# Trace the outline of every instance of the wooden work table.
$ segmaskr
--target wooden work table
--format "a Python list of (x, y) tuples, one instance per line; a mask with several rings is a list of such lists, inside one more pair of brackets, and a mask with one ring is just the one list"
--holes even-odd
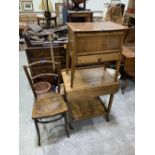
[[(70, 87), (70, 77), (71, 72), (69, 71), (67, 75), (66, 71), (62, 71), (62, 76), (64, 84), (65, 94), (66, 99), (69, 106), (69, 110), (70, 112), (72, 121), (76, 121), (78, 120), (91, 118), (99, 116), (106, 116), (108, 120), (109, 119), (110, 111), (112, 105), (113, 95), (119, 88), (119, 81), (114, 82), (116, 81), (115, 80), (114, 76), (110, 75), (104, 68), (105, 67), (96, 67), (98, 68), (93, 68), (77, 69), (75, 73), (75, 83), (74, 88)], [(108, 106), (107, 108), (104, 103), (100, 100), (99, 96), (103, 95), (106, 94), (111, 94)]]
[[(99, 116), (106, 116), (107, 120), (109, 120), (110, 113), (115, 92), (119, 89), (118, 75), (121, 59), (122, 46), (124, 38), (127, 28), (121, 25), (111, 22), (99, 22), (97, 23), (88, 22), (84, 23), (68, 23), (69, 41), (67, 48), (66, 55), (66, 71), (62, 71), (62, 76), (64, 84), (65, 93), (65, 97), (69, 107), (69, 111), (71, 116), (71, 120), (75, 121), (83, 119), (91, 118)], [(95, 65), (102, 64), (102, 66), (104, 62), (115, 62), (116, 70), (115, 74), (113, 76), (103, 67), (95, 67)], [(107, 94), (111, 95), (110, 96), (107, 108), (104, 103), (100, 100), (99, 96)], [(71, 59), (71, 69), (69, 69), (69, 56)], [(85, 65), (85, 68), (75, 68), (80, 65)]]

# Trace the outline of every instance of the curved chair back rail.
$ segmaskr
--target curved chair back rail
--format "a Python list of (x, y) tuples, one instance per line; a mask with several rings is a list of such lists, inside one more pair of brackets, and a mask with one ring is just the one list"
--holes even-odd
[(34, 80), (34, 79), (46, 76), (53, 76), (58, 77), (58, 75), (53, 73), (42, 73), (44, 74), (40, 74), (32, 77), (31, 79)]
[[(35, 98), (37, 97), (37, 96), (34, 85), (36, 84), (33, 82), (33, 80), (37, 78), (50, 76), (57, 77), (58, 79), (57, 83), (58, 87), (58, 92), (60, 92), (60, 69), (61, 67), (60, 62), (56, 62), (48, 60), (44, 60), (42, 61), (37, 61), (32, 63), (28, 65), (24, 65), (23, 67), (27, 77), (32, 90)], [(34, 66), (40, 64), (38, 65), (44, 64), (46, 63), (50, 63), (52, 65), (54, 64), (56, 66), (57, 70), (57, 74), (50, 72), (52, 73), (43, 73), (33, 76), (31, 76), (30, 71), (29, 73), (30, 68)]]
[(32, 63), (31, 63), (25, 67), (30, 67), (38, 64), (49, 63), (57, 65), (60, 65), (62, 63), (58, 62), (57, 62), (49, 60), (43, 60), (39, 61), (36, 61)]

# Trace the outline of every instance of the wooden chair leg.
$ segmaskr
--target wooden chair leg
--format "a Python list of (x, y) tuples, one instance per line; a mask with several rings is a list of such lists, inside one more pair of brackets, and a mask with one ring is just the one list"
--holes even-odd
[(38, 136), (38, 146), (40, 146), (40, 133), (38, 125), (38, 121), (35, 119), (34, 121), (37, 132)]
[(124, 84), (122, 88), (122, 94), (124, 94), (126, 89), (128, 85), (128, 79), (125, 79)]
[(74, 127), (73, 127), (71, 122), (69, 120), (68, 125), (71, 130), (74, 130)]
[(67, 113), (68, 119), (68, 125), (71, 130), (74, 130), (72, 123), (72, 120), (69, 112)]
[(110, 97), (108, 107), (108, 112), (106, 118), (107, 121), (110, 121), (110, 113), (113, 101), (114, 95), (115, 94), (111, 94)]
[(70, 137), (68, 125), (67, 113), (64, 113), (64, 117), (65, 127), (66, 134), (69, 138)]

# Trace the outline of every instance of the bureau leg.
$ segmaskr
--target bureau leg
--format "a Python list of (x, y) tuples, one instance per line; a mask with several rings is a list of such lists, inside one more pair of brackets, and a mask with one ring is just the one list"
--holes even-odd
[(69, 62), (69, 43), (67, 43), (66, 46), (66, 72), (68, 75)]
[(66, 91), (64, 97), (66, 103), (67, 103), (68, 111), (67, 115), (68, 117), (68, 125), (71, 130), (74, 130), (72, 123), (72, 112), (70, 103), (68, 102), (67, 101), (66, 95)]
[(74, 79), (75, 73), (75, 61), (73, 56), (71, 64), (71, 83), (70, 87), (73, 88)]
[(113, 101), (114, 95), (115, 94), (111, 94), (110, 97), (107, 111), (108, 111), (106, 118), (107, 121), (111, 120), (110, 119), (110, 113)]

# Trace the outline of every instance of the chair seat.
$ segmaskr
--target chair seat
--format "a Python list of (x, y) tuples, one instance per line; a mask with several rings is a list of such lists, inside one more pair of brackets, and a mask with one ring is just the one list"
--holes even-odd
[(32, 115), (32, 119), (45, 118), (50, 117), (55, 115), (60, 114), (67, 111), (68, 109), (66, 103), (65, 103), (63, 98), (59, 93), (51, 92), (49, 93), (47, 93), (39, 95), (35, 101), (33, 108)]

